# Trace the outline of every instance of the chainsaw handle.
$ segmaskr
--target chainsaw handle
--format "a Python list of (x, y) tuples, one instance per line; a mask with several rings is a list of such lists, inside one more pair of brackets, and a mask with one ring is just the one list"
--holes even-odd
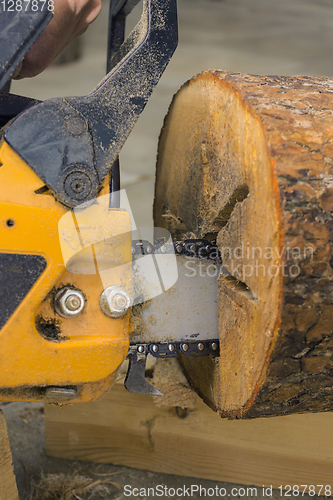
[[(139, 2), (141, 0), (110, 0), (108, 37), (107, 52), (107, 62), (106, 73), (108, 74), (115, 65), (116, 61), (115, 56), (123, 43), (125, 38), (125, 32), (126, 18), (127, 16)], [(110, 208), (119, 208), (120, 204), (120, 166), (119, 157), (117, 157), (114, 162), (111, 168), (109, 180), (110, 196)]]
[(0, 56), (0, 91), (5, 89), (5, 85), (9, 82), (20, 63), (28, 51), (44, 29), (52, 18), (52, 12), (46, 9), (33, 11), (30, 3), (21, 10), (9, 9), (4, 2), (0, 2), (0, 45), (1, 49)]
[(109, 19), (108, 39), (107, 54), (107, 73), (109, 73), (114, 65), (112, 63), (112, 59), (124, 42), (125, 34), (125, 22), (127, 16), (139, 2), (141, 0), (110, 0)]
[[(36, 105), (20, 115), (8, 128), (5, 133), (5, 140), (24, 160), (46, 184), (60, 202), (71, 208), (95, 198), (100, 190), (103, 182), (117, 157), (125, 141), (141, 113), (173, 54), (178, 42), (177, 9), (176, 0), (144, 0), (142, 17), (139, 23), (112, 58), (112, 69), (92, 93), (83, 97), (73, 97), (52, 99)], [(115, 7), (119, 7), (122, 0), (115, 0)], [(134, 7), (136, 0), (132, 0), (128, 7)]]

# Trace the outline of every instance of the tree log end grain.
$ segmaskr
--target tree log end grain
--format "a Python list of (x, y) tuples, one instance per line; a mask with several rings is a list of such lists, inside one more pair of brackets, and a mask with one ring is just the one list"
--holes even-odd
[(329, 78), (257, 76), (211, 70), (196, 77), (182, 87), (173, 100), (160, 135), (154, 209), (155, 226), (167, 228), (176, 239), (201, 238), (216, 239), (223, 259), (222, 273), (219, 277), (219, 331), (221, 352), (218, 360), (181, 358), (184, 371), (192, 385), (208, 404), (223, 416), (231, 418), (248, 418), (314, 411), (331, 411), (333, 407), (333, 277), (331, 265), (333, 261), (332, 243), (333, 217), (333, 80)]

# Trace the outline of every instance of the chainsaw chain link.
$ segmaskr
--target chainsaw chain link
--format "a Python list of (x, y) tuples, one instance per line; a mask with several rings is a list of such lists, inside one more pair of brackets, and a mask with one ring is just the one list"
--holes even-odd
[(132, 243), (132, 253), (133, 257), (141, 255), (164, 254), (169, 254), (184, 255), (188, 257), (208, 260), (212, 260), (216, 262), (220, 262), (221, 258), (219, 250), (215, 242), (212, 242), (208, 240), (200, 239), (194, 239), (182, 241), (176, 241), (172, 243), (166, 243), (164, 238), (157, 240), (155, 246), (146, 240), (134, 240)]
[[(183, 255), (188, 257), (214, 261), (215, 262), (221, 262), (221, 258), (219, 250), (215, 242), (202, 239), (194, 239), (182, 241), (174, 241), (172, 244), (166, 243), (164, 238), (157, 240), (155, 246), (146, 240), (134, 240), (132, 243), (132, 256), (134, 257), (142, 255), (167, 254)], [(130, 349), (140, 354), (150, 354), (156, 358), (168, 358), (175, 357), (180, 354), (190, 357), (198, 357), (210, 355), (215, 356), (219, 356), (219, 339), (214, 339), (207, 341), (203, 340), (197, 341), (167, 342), (144, 344), (131, 344)]]
[(189, 341), (173, 342), (162, 342), (158, 343), (156, 342), (149, 344), (145, 343), (139, 344), (132, 344), (130, 347), (131, 351), (140, 354), (150, 354), (156, 358), (168, 358), (177, 357), (179, 353), (189, 357), (200, 357), (210, 355), (215, 356), (219, 355), (219, 339), (214, 339), (212, 340)]

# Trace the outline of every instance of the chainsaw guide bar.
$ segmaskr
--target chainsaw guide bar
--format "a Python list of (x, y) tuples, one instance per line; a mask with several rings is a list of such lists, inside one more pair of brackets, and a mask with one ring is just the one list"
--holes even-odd
[[(155, 246), (146, 240), (136, 240), (132, 242), (132, 248), (133, 262), (143, 256), (165, 255), (172, 254), (176, 256), (179, 274), (178, 282), (171, 288), (152, 300), (140, 310), (139, 315), (149, 317), (143, 328), (144, 332), (136, 334), (131, 342), (127, 358), (129, 362), (128, 372), (125, 381), (125, 388), (131, 392), (155, 395), (162, 395), (159, 391), (145, 380), (146, 361), (149, 354), (155, 358), (164, 359), (172, 358), (182, 355), (189, 357), (219, 356), (219, 346), (217, 316), (217, 276), (203, 276), (192, 282), (190, 277), (184, 281), (186, 263), (189, 262), (198, 264), (203, 261), (215, 265), (217, 270), (221, 265), (221, 255), (215, 242), (194, 239), (170, 243), (166, 243), (164, 238), (156, 240)], [(200, 329), (200, 325), (196, 319), (183, 322), (175, 328), (173, 322), (177, 320), (178, 306), (182, 308), (181, 314), (184, 318), (187, 314), (192, 319), (191, 310), (185, 310), (192, 300), (194, 304), (194, 310), (200, 309), (201, 304), (205, 310), (202, 316), (206, 331)], [(152, 318), (158, 317), (156, 329), (163, 329), (163, 324), (166, 330), (160, 334), (154, 329)], [(167, 314), (172, 306), (172, 314), (166, 318), (166, 322), (159, 320), (163, 315)], [(186, 307), (183, 300), (184, 289), (188, 299)], [(207, 294), (206, 287), (210, 288)]]

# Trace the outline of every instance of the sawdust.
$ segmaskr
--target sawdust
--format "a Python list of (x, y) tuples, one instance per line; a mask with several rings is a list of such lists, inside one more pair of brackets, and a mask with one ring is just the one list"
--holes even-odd
[(169, 359), (157, 359), (153, 369), (152, 385), (162, 392), (163, 396), (153, 396), (153, 400), (157, 407), (161, 407), (165, 406), (170, 407), (178, 407), (184, 409), (195, 410), (197, 406), (197, 397), (195, 392), (191, 389), (190, 385), (182, 371), (177, 358), (173, 358)]
[(98, 494), (98, 498), (110, 498), (110, 494), (114, 492), (114, 488), (120, 489), (123, 486), (106, 478), (97, 480), (78, 474), (47, 474), (40, 477), (38, 481), (32, 481), (32, 491), (29, 500), (87, 500), (97, 498), (94, 496)]

